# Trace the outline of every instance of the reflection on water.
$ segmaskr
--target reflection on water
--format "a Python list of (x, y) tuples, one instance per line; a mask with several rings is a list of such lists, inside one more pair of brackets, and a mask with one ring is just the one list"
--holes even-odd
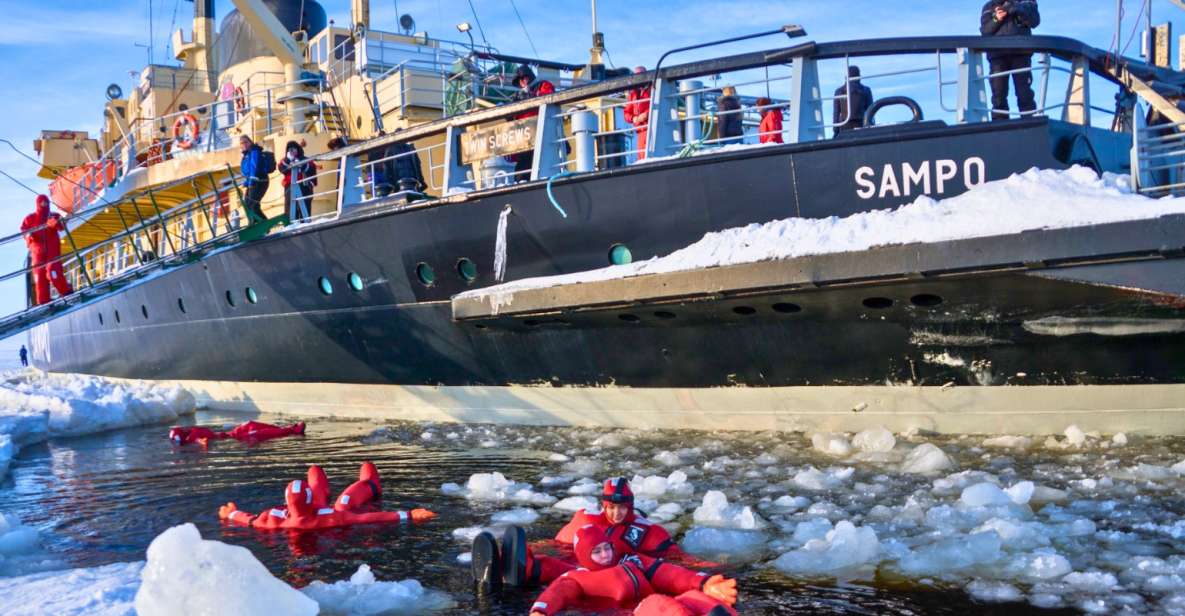
[[(74, 567), (143, 559), (146, 546), (159, 532), (182, 522), (194, 522), (205, 537), (247, 547), (277, 576), (298, 587), (317, 580), (347, 579), (363, 562), (370, 565), (380, 580), (416, 578), (425, 585), (450, 592), (458, 602), (455, 614), (525, 614), (534, 593), (478, 600), (470, 589), (467, 569), (455, 560), (465, 547), (450, 535), (453, 528), (487, 524), (491, 513), (511, 506), (475, 503), (442, 496), (439, 486), (446, 482), (464, 482), (473, 472), (497, 471), (537, 485), (544, 474), (556, 474), (557, 463), (546, 461), (547, 452), (532, 449), (529, 429), (514, 443), (482, 448), (465, 442), (424, 444), (413, 438), (364, 445), (361, 437), (373, 431), (375, 424), (363, 422), (310, 422), (308, 438), (282, 439), (250, 448), (236, 442), (217, 442), (206, 453), (196, 449), (174, 452), (160, 426), (50, 442), (22, 450), (9, 479), (0, 484), (0, 503), (27, 523), (40, 529), (47, 548)], [(371, 526), (306, 533), (263, 533), (250, 529), (221, 527), (216, 514), (219, 505), (231, 500), (252, 513), (283, 502), (283, 487), (290, 479), (303, 477), (308, 464), (322, 464), (336, 492), (355, 479), (360, 461), (372, 459), (383, 474), (385, 509), (425, 506), (441, 515), (427, 524), (399, 527)], [(763, 568), (749, 566), (730, 572), (740, 578), (744, 614), (909, 614), (1026, 613), (1033, 609), (1023, 605), (990, 607), (974, 604), (962, 592), (936, 589), (875, 587), (863, 584), (831, 585), (793, 584)], [(565, 519), (565, 514), (543, 510), (544, 516), (527, 531), (534, 538), (549, 537)], [(213, 424), (242, 420), (230, 415), (198, 414), (198, 423)]]

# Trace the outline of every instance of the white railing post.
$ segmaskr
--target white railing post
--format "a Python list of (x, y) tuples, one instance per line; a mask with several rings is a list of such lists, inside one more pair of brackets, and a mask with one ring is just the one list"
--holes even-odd
[(339, 159), (338, 212), (344, 212), (346, 207), (365, 201), (360, 181), (362, 172), (359, 168), (361, 161), (361, 155), (343, 156)]
[(796, 143), (821, 140), (825, 138), (824, 121), (817, 64), (813, 58), (799, 56), (793, 59), (791, 69), (790, 116), (787, 128), (789, 143)]
[(651, 97), (646, 157), (665, 156), (679, 145), (681, 136), (681, 129), (675, 104), (676, 98), (672, 96), (678, 92), (678, 86), (676, 82), (660, 78), (655, 85)]
[(444, 175), (444, 192), (446, 196), (451, 190), (465, 187), (467, 166), (461, 162), (460, 136), (464, 129), (453, 126), (446, 128)]
[(565, 158), (560, 154), (562, 146), (563, 132), (563, 119), (560, 115), (561, 109), (559, 105), (549, 104), (539, 105), (536, 128), (533, 163), (530, 175), (531, 180), (544, 179), (558, 173), (557, 168)]
[(981, 52), (960, 47), (957, 51), (958, 67), (958, 103), (956, 117), (958, 124), (986, 122), (990, 120), (990, 105), (987, 95), (983, 56)]
[(1083, 126), (1090, 126), (1090, 92), (1089, 85), (1091, 73), (1088, 61), (1083, 57), (1079, 56), (1074, 59), (1071, 70), (1062, 117), (1063, 121)]

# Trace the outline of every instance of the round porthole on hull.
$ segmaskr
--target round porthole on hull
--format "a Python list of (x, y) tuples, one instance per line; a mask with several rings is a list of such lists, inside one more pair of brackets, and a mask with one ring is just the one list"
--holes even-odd
[(623, 265), (632, 263), (632, 252), (626, 245), (618, 243), (611, 246), (608, 255), (610, 264), (615, 265)]
[(333, 291), (333, 287), (331, 282), (325, 277), (323, 276), (318, 278), (318, 284), (319, 288), (323, 295), (327, 296), (332, 295)]
[(422, 262), (417, 265), (415, 270), (416, 276), (420, 283), (427, 287), (431, 287), (435, 282), (436, 278), (434, 270), (431, 266), (426, 263)]
[(355, 272), (350, 272), (347, 279), (350, 288), (357, 292), (363, 291), (364, 286), (364, 281), (360, 275)]
[(458, 275), (467, 283), (472, 282), (477, 278), (478, 272), (476, 264), (471, 260), (467, 258), (462, 258), (458, 260), (456, 268)]

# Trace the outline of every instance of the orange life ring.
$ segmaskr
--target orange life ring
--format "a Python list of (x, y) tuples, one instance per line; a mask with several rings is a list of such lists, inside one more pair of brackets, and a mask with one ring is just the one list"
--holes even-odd
[(233, 92), (234, 98), (234, 109), (240, 114), (244, 112), (247, 107), (247, 101), (241, 88), (239, 87), (235, 87)]
[(196, 142), (198, 138), (200, 129), (197, 119), (192, 114), (186, 113), (178, 117), (173, 126), (173, 135), (175, 144), (182, 149), (190, 149)]

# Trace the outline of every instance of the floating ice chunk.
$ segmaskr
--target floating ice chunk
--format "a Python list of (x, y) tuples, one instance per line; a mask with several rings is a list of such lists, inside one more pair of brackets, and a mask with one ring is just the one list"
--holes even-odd
[(1008, 518), (997, 518), (990, 519), (972, 531), (976, 532), (995, 531), (1007, 547), (1012, 550), (1023, 550), (1050, 545), (1050, 540), (1046, 533), (1046, 526), (1038, 522), (1026, 522)]
[(972, 508), (1012, 504), (1013, 501), (1009, 494), (997, 486), (991, 483), (984, 482), (970, 486), (964, 489), (960, 497), (960, 504)]
[(455, 560), (460, 564), (467, 565), (472, 562), (472, 554), (469, 550), (458, 554)]
[(561, 476), (544, 476), (539, 481), (540, 485), (547, 487), (562, 485), (571, 482), (571, 477)]
[(591, 445), (595, 447), (606, 448), (619, 448), (625, 445), (625, 438), (618, 432), (611, 432), (602, 435), (592, 441)]
[(1175, 472), (1180, 475), (1185, 475), (1185, 460), (1177, 463), (1170, 468)]
[(1032, 437), (1022, 436), (1003, 435), (986, 439), (982, 443), (983, 447), (1006, 449), (1025, 450), (1031, 447), (1033, 443)]
[(365, 616), (419, 614), (451, 608), (456, 604), (447, 593), (424, 588), (417, 580), (411, 579), (400, 581), (377, 581), (369, 566), (363, 563), (348, 581), (344, 580), (329, 584), (317, 580), (300, 591), (320, 605), (320, 615)]
[(842, 434), (826, 433), (816, 433), (811, 436), (812, 447), (816, 450), (831, 456), (842, 457), (851, 454), (851, 447), (846, 438)]
[(0, 512), (0, 557), (22, 554), (39, 549), (38, 533), (36, 529), (23, 524), (17, 515)]
[(1116, 434), (1112, 438), (1112, 445), (1117, 447), (1126, 446), (1129, 442), (1126, 434), (1121, 432)]
[(570, 456), (560, 453), (549, 453), (547, 460), (554, 462), (567, 462), (571, 460)]
[(1065, 441), (1065, 445), (1071, 447), (1080, 447), (1086, 444), (1087, 436), (1077, 425), (1071, 425), (1064, 430)]
[(856, 434), (852, 441), (852, 445), (858, 449), (865, 452), (887, 452), (892, 451), (896, 444), (896, 440), (892, 433), (883, 427), (879, 427), (862, 431)]
[(1061, 578), (1072, 571), (1072, 567), (1067, 559), (1050, 548), (1041, 548), (1033, 552), (1015, 555), (1005, 568), (1013, 575), (1035, 581)]
[(599, 503), (594, 497), (588, 496), (572, 496), (563, 499), (553, 504), (552, 508), (560, 511), (573, 512), (583, 509), (591, 513), (599, 512)]
[(1025, 505), (1029, 503), (1036, 489), (1034, 484), (1030, 481), (1021, 481), (1004, 490), (1014, 504), (1021, 505)]
[(943, 450), (930, 443), (923, 443), (912, 450), (907, 454), (901, 466), (901, 471), (905, 473), (920, 474), (930, 474), (949, 469), (954, 467), (954, 463)]
[(556, 502), (556, 498), (545, 493), (535, 492), (530, 484), (511, 481), (499, 472), (492, 473), (479, 473), (471, 475), (464, 488), (454, 483), (447, 483), (442, 485), (441, 489), (443, 493), (448, 495), (463, 496), (472, 500), (499, 501), (508, 501), (536, 505), (549, 505)]
[(898, 561), (898, 567), (906, 574), (917, 577), (930, 576), (944, 576), (982, 564), (993, 563), (1001, 558), (1001, 540), (998, 534), (990, 531), (942, 539), (934, 543), (922, 546), (912, 551)]
[(653, 456), (653, 460), (658, 462), (667, 466), (678, 466), (683, 464), (683, 460), (676, 453), (669, 451), (661, 451), (661, 452)]
[(874, 530), (867, 527), (856, 527), (849, 521), (845, 520), (840, 522), (821, 539), (812, 539), (801, 548), (785, 553), (774, 561), (773, 566), (786, 573), (808, 575), (830, 575), (877, 562), (880, 551), (880, 544)]
[(503, 526), (512, 525), (519, 525), (523, 526), (530, 525), (538, 519), (539, 515), (535, 510), (527, 508), (518, 508), (499, 512), (492, 515), (491, 524)]
[(575, 495), (590, 495), (599, 494), (602, 490), (601, 484), (588, 478), (582, 478), (567, 489), (568, 493)]
[(679, 469), (670, 473), (667, 477), (657, 476), (642, 477), (636, 474), (630, 481), (631, 487), (637, 497), (657, 498), (665, 496), (689, 496), (695, 488), (687, 481), (687, 474)]
[(780, 461), (778, 457), (767, 452), (763, 452), (754, 459), (754, 462), (760, 465), (766, 466), (776, 464)]
[(576, 458), (575, 460), (565, 463), (562, 467), (564, 471), (575, 475), (592, 476), (597, 475), (603, 467), (603, 463), (595, 459), (587, 458)]
[(1102, 592), (1109, 591), (1118, 585), (1118, 580), (1113, 574), (1099, 571), (1091, 571), (1087, 572), (1073, 572), (1066, 575), (1062, 578), (1062, 582), (1083, 591)]
[(482, 532), (488, 530), (487, 528), (479, 526), (473, 526), (469, 527), (462, 527), (454, 529), (451, 534), (456, 539), (464, 543), (471, 543), (476, 536)]
[(684, 509), (679, 503), (666, 503), (651, 510), (648, 510), (647, 518), (651, 520), (662, 523), (670, 522), (683, 513)]
[(1051, 503), (1063, 502), (1069, 498), (1069, 493), (1063, 490), (1048, 487), (1040, 485), (1035, 485), (1030, 499), (1030, 503), (1035, 505)]
[(202, 539), (194, 524), (185, 524), (168, 529), (153, 540), (147, 551), (147, 563), (143, 569), (141, 586), (135, 597), (135, 608), (138, 616), (164, 616), (215, 613), (276, 613), (315, 616), (318, 612), (318, 603), (274, 577), (246, 548)]
[(812, 466), (797, 472), (792, 480), (795, 484), (804, 489), (814, 491), (821, 491), (830, 490), (838, 487), (848, 480), (854, 472), (854, 468), (849, 467), (843, 468), (831, 468), (821, 471)]
[(1016, 602), (1024, 599), (1024, 594), (1013, 585), (1003, 582), (976, 579), (966, 586), (966, 591), (975, 599), (982, 602), (991, 603)]
[(694, 511), (693, 518), (696, 523), (708, 526), (749, 530), (758, 530), (767, 527), (768, 523), (757, 514), (748, 506), (730, 505), (725, 494), (719, 491), (709, 491), (704, 496), (701, 506)]
[(145, 562), (140, 561), (129, 563), (116, 563), (98, 567), (65, 570), (0, 579), (0, 614), (42, 614), (58, 616), (130, 616), (135, 614), (133, 606)]
[(798, 496), (782, 495), (773, 501), (772, 506), (778, 509), (786, 512), (790, 512), (798, 510), (808, 506), (812, 503), (809, 498)]
[(751, 561), (765, 554), (768, 538), (760, 531), (700, 527), (694, 527), (685, 534), (680, 542), (681, 547), (690, 554), (718, 562), (729, 563)]
[(817, 539), (823, 539), (834, 527), (828, 518), (813, 518), (798, 523), (795, 528), (792, 538), (795, 543), (802, 545), (810, 541)]

